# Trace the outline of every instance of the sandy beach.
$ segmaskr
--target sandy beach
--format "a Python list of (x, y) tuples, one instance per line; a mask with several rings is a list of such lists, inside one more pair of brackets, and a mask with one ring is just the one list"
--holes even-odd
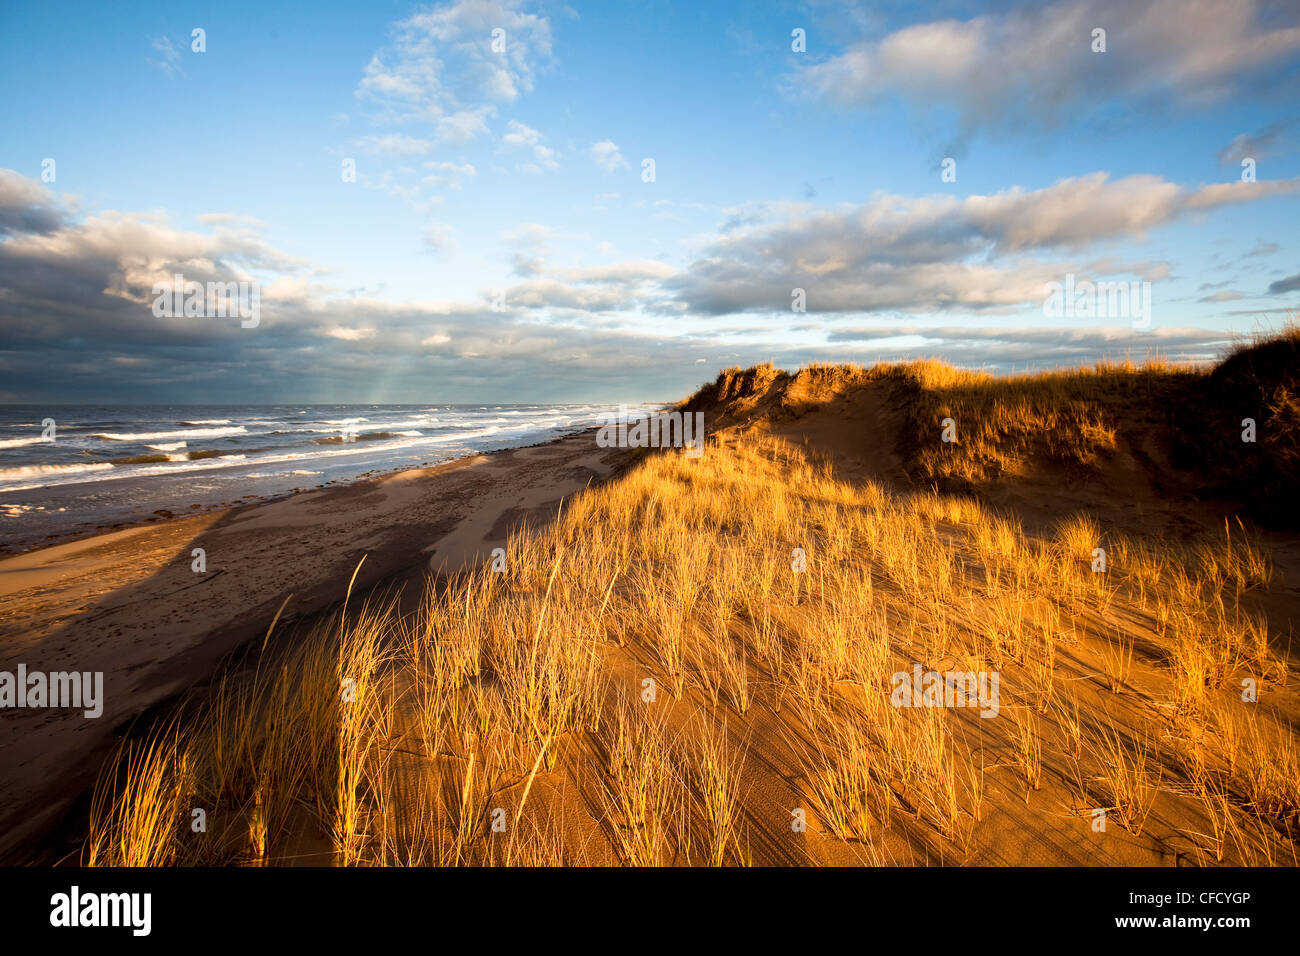
[[(432, 575), (455, 572), (484, 559), (521, 524), (543, 525), (553, 517), (564, 498), (611, 475), (627, 451), (598, 448), (591, 431), (535, 446), (490, 453), (283, 498), (99, 534), (0, 560), (0, 669), (103, 671), (105, 688), (104, 714), (87, 720), (76, 710), (11, 710), (0, 723), (0, 750), (6, 757), (0, 779), (0, 857), (50, 825), (94, 780), (105, 751), (124, 723), (209, 676), (222, 657), (248, 640), (262, 636), (288, 595), (276, 633), (342, 600), (359, 561), (354, 594), (378, 588), (402, 601), (417, 598)], [(193, 549), (204, 549), (206, 572), (194, 572)]]

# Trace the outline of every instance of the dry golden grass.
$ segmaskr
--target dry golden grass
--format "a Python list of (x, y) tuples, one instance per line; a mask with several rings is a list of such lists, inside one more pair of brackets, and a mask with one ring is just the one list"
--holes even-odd
[(1144, 736), (1129, 743), (1125, 742), (1122, 732), (1113, 728), (1102, 728), (1097, 747), (1101, 769), (1100, 780), (1105, 798), (1110, 800), (1108, 810), (1116, 814), (1124, 827), (1135, 835), (1141, 835), (1159, 792), (1162, 770), (1151, 741)]
[(158, 866), (171, 864), (184, 857), (178, 846), (181, 822), (190, 816), (184, 802), (190, 782), (189, 751), (181, 734), (172, 725), (141, 744), (127, 743), (112, 767), (120, 776), (120, 787), (110, 789), (102, 785), (96, 790), (90, 816), (90, 838), (86, 844), (85, 863), (90, 866)]
[[(341, 865), (548, 865), (619, 862), (638, 865), (995, 860), (998, 841), (1081, 799), (1110, 810), (1133, 837), (1179, 838), (1214, 862), (1292, 861), (1300, 775), (1293, 732), (1271, 702), (1289, 695), (1279, 640), (1256, 603), (1274, 574), (1266, 549), (1238, 526), (1184, 545), (1107, 532), (1108, 571), (1090, 567), (1103, 532), (1095, 518), (1080, 513), (1041, 537), (965, 495), (891, 493), (874, 484), (838, 482), (825, 463), (780, 440), (723, 437), (696, 460), (672, 452), (650, 457), (619, 479), (573, 498), (551, 527), (512, 534), (504, 573), (485, 568), (438, 582), (413, 618), (373, 601), (299, 635), (275, 634), (255, 667), (235, 670), (180, 713), (175, 725), (128, 746), (97, 787), (84, 860), (93, 864), (331, 862)], [(1000, 710), (988, 718), (972, 707), (896, 707), (891, 701), (891, 674), (925, 671), (999, 674)], [(1109, 439), (1106, 422), (1070, 404), (1094, 372), (1052, 378), (1061, 435), (1088, 426), (1072, 456), (1096, 455)], [(921, 365), (916, 373), (945, 382), (954, 414), (989, 398), (990, 382)], [(1009, 416), (1046, 414), (1014, 381), (999, 398)], [(961, 438), (970, 469), (999, 436), (968, 427)], [(1241, 677), (1259, 680), (1261, 703), (1238, 702)], [(1210, 822), (1178, 837), (1178, 810)], [(209, 833), (191, 832), (190, 808), (207, 808)], [(791, 830), (792, 809), (808, 811), (809, 831)], [(1087, 820), (1079, 823), (1079, 860), (1085, 860)], [(1135, 678), (1137, 656), (1151, 677)]]
[[(1179, 386), (1205, 374), (1202, 369), (1172, 365), (1157, 358), (1136, 366), (1132, 363), (1100, 363), (1094, 367), (1035, 373), (1006, 377), (963, 371), (933, 360), (889, 367), (889, 374), (902, 377), (912, 390), (909, 425), (921, 477), (979, 482), (991, 478), (1012, 478), (1025, 474), (1030, 460), (1090, 471), (1104, 465), (1116, 451), (1119, 423), (1137, 403), (1149, 401), (1153, 394), (1166, 395)], [(951, 419), (956, 423), (957, 441), (938, 442), (942, 420)]]

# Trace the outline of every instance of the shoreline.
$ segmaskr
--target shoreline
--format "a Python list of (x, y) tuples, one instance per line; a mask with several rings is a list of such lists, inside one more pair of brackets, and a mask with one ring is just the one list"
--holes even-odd
[[(0, 748), (7, 756), (0, 778), (0, 857), (50, 826), (93, 783), (101, 754), (127, 722), (206, 678), (230, 651), (263, 632), (287, 597), (276, 632), (340, 602), (355, 571), (354, 595), (389, 582), (394, 600), (419, 593), (426, 582), (487, 557), (517, 526), (548, 523), (564, 498), (616, 475), (636, 457), (633, 450), (597, 447), (593, 428), (534, 444), (470, 455), (426, 467), (407, 469), (203, 512), (104, 530), (0, 558), (0, 672), (24, 663), (30, 671), (103, 672), (105, 712), (98, 718), (84, 718), (79, 710), (5, 710), (0, 713)], [(196, 547), (203, 549), (205, 570), (194, 571)]]
[(443, 460), (411, 467), (375, 468), (348, 479), (334, 479), (317, 485), (258, 495), (248, 495), (232, 501), (193, 505), (184, 512), (161, 508), (138, 518), (93, 525), (86, 522), (74, 530), (58, 532), (24, 542), (0, 542), (0, 561), (104, 535), (146, 527), (155, 527), (171, 522), (206, 516), (216, 513), (285, 500), (296, 495), (355, 485), (362, 482), (378, 480), (407, 472), (422, 472), (443, 467), (458, 461), (485, 455), (494, 455), (515, 450), (545, 446), (594, 431), (594, 428), (580, 428), (539, 442), (468, 453)]

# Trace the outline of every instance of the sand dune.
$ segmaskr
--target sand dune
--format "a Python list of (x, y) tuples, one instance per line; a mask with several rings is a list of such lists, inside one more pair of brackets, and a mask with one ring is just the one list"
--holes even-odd
[[(705, 413), (710, 435), (705, 455), (598, 449), (592, 434), (265, 504), (91, 539), (0, 562), (5, 660), (106, 670), (110, 704), (99, 723), (27, 713), (5, 721), (3, 747), (18, 756), (3, 781), (10, 851), (30, 860), (71, 853), (90, 863), (683, 864), (1294, 865), (1300, 801), (1292, 627), (1300, 608), (1300, 547), (1279, 499), (1296, 490), (1294, 334), (1237, 354), (1215, 370), (1115, 367), (1000, 380), (926, 362), (900, 366), (728, 370), (681, 405)], [(77, 804), (126, 719), (191, 687), (183, 709), (158, 711), (130, 733), (132, 769), (101, 786), (94, 805)], [(184, 818), (195, 804), (211, 811), (205, 835), (141, 822)], [(1258, 447), (1242, 447), (1240, 418), (1257, 419)], [(361, 556), (366, 555), (345, 615), (337, 607)], [(263, 633), (287, 593), (294, 595), (272, 639)], [(206, 548), (207, 575), (189, 570), (191, 548)], [(247, 652), (230, 666), (218, 661), (241, 643)]]

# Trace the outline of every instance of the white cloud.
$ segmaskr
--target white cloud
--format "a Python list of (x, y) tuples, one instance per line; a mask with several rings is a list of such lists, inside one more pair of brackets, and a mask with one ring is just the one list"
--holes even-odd
[(641, 260), (624, 262), (601, 266), (579, 267), (555, 270), (554, 275), (567, 281), (580, 283), (613, 281), (620, 282), (635, 282), (643, 280), (663, 279), (673, 275), (675, 271), (671, 266), (656, 260)]
[(548, 169), (555, 169), (559, 167), (558, 159), (560, 154), (555, 150), (543, 145), (538, 145), (533, 147), (534, 159), (538, 165)]
[(890, 345), (888, 340), (923, 339), (922, 352), (941, 351), (957, 363), (1014, 362), (1031, 358), (1038, 367), (1055, 364), (1076, 365), (1098, 356), (1140, 357), (1144, 353), (1169, 356), (1180, 352), (1192, 359), (1211, 357), (1230, 341), (1230, 335), (1223, 331), (1165, 326), (1140, 331), (1129, 326), (1053, 327), (981, 327), (910, 324), (883, 324), (832, 330), (826, 337), (832, 344), (864, 344), (885, 356), (897, 357), (917, 354), (918, 346), (913, 340)]
[(489, 133), (487, 118), (496, 114), (495, 106), (481, 106), (473, 109), (460, 110), (445, 116), (438, 117), (435, 121), (438, 142), (452, 145), (463, 145)]
[(516, 226), (500, 233), (500, 238), (511, 245), (538, 250), (557, 240), (586, 240), (590, 237), (583, 233), (564, 233), (542, 223), (521, 223)]
[(542, 133), (516, 120), (510, 120), (507, 124), (507, 131), (502, 137), (503, 144), (514, 147), (534, 146), (542, 141)]
[[(965, 134), (979, 127), (1019, 127), (1029, 118), (1053, 124), (1077, 120), (1120, 98), (1130, 113), (1142, 104), (1219, 101), (1242, 93), (1263, 71), (1300, 54), (1300, 28), (1295, 9), (1259, 0), (1150, 0), (1136, 5), (1129, 0), (1065, 0), (1048, 6), (1030, 5), (964, 20), (950, 19), (914, 24), (880, 38), (859, 41), (840, 54), (809, 65), (789, 78), (793, 88), (854, 107), (894, 95), (902, 96), (919, 108), (935, 107), (956, 109)], [(1095, 53), (1091, 50), (1093, 28), (1108, 29), (1106, 52)]]
[(159, 69), (168, 76), (183, 75), (184, 71), (181, 66), (181, 53), (169, 37), (163, 36), (151, 40), (151, 48), (158, 54), (158, 58), (146, 57), (146, 61)]
[(412, 156), (428, 154), (434, 147), (432, 139), (415, 137), (397, 133), (364, 136), (353, 140), (351, 144), (371, 154), (385, 154), (397, 156)]
[(350, 342), (361, 341), (373, 338), (378, 330), (372, 327), (360, 328), (335, 327), (325, 330), (324, 334), (331, 338)]
[(255, 217), (229, 213), (208, 213), (199, 215), (195, 218), (200, 222), (209, 225), (226, 226), (241, 226), (259, 229), (265, 228), (266, 224), (263, 220)]
[[(548, 18), (522, 11), (517, 0), (461, 0), (416, 13), (394, 25), (392, 43), (374, 54), (364, 70), (357, 95), (378, 102), (398, 120), (420, 118), (450, 124), (441, 132), (442, 136), (457, 128), (466, 136), (480, 125), (493, 104), (514, 102), (521, 93), (533, 90), (537, 70), (551, 58), (551, 33)], [(504, 30), (504, 52), (493, 50), (493, 30)]]
[(540, 173), (544, 169), (555, 169), (559, 167), (559, 151), (542, 144), (544, 137), (540, 132), (518, 121), (512, 120), (507, 123), (508, 132), (502, 136), (502, 145), (511, 149), (527, 149), (533, 157), (531, 162), (517, 164), (517, 169), (531, 173)]
[(451, 248), (455, 246), (456, 229), (449, 223), (435, 222), (427, 226), (424, 233), (425, 243), (432, 250), (439, 251)]
[(430, 172), (420, 180), (423, 184), (436, 188), (450, 188), (458, 191), (462, 189), (465, 181), (476, 176), (478, 172), (472, 164), (458, 164), (447, 161), (442, 162), (426, 162), (423, 167)]
[(626, 169), (630, 167), (622, 155), (617, 145), (608, 139), (595, 143), (590, 147), (589, 152), (594, 162), (607, 174), (611, 174), (621, 168)]
[(1214, 184), (1191, 190), (1154, 176), (1136, 175), (1111, 181), (1105, 173), (1093, 173), (1029, 192), (1015, 187), (993, 195), (908, 197), (880, 194), (861, 206), (808, 212), (776, 223), (744, 225), (714, 238), (685, 271), (664, 281), (692, 309), (711, 314), (789, 309), (792, 288), (806, 289), (809, 311), (995, 309), (1041, 300), (1044, 282), (1059, 281), (1067, 270), (1082, 274), (1135, 274), (1150, 280), (1168, 276), (1167, 262), (1122, 263), (1111, 259), (1069, 263), (1026, 258), (1028, 252), (1078, 251), (1105, 240), (1134, 240), (1181, 217), (1219, 206), (1300, 191), (1300, 179), (1251, 183)]

